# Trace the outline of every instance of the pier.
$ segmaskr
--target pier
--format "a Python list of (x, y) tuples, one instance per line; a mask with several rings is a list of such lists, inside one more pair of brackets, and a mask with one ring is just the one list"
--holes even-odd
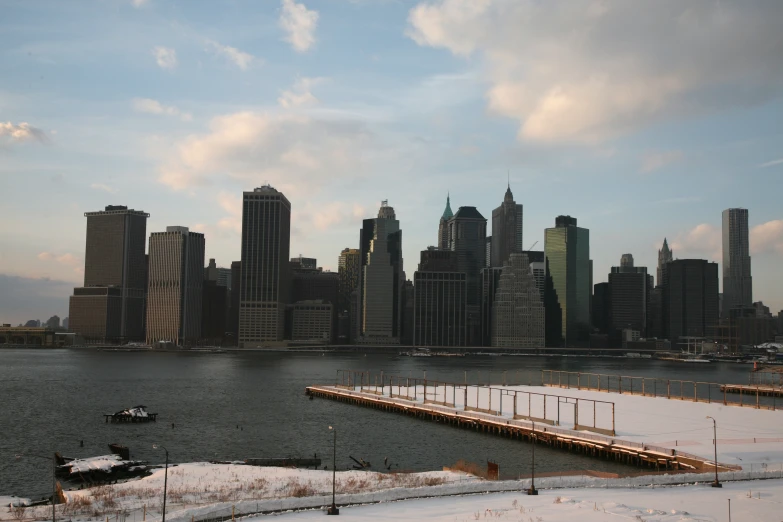
[[(461, 384), (393, 376), (371, 376), (368, 372), (338, 371), (337, 385), (308, 386), (304, 392), (312, 398), (322, 398), (409, 416), (493, 435), (541, 444), (557, 449), (620, 462), (657, 471), (668, 470), (710, 471), (716, 468), (711, 460), (674, 449), (614, 438), (614, 404), (607, 401), (598, 401), (485, 386)], [(561, 427), (561, 407), (570, 412), (562, 418), (573, 419), (573, 429)], [(739, 467), (718, 463), (719, 472)]]

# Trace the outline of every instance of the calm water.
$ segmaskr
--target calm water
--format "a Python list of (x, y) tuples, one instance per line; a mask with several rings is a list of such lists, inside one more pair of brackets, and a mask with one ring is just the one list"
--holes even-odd
[[(499, 383), (504, 369), (509, 375), (543, 369), (551, 369), (735, 383), (748, 383), (748, 365), (724, 364), (687, 365), (673, 362), (611, 358), (539, 357), (396, 358), (391, 355), (246, 353), (209, 354), (101, 352), (81, 350), (0, 350), (0, 494), (43, 496), (50, 489), (50, 469), (43, 460), (15, 460), (15, 453), (52, 454), (55, 450), (66, 456), (81, 457), (108, 453), (108, 443), (119, 443), (130, 447), (132, 457), (162, 463), (162, 450), (153, 450), (153, 442), (167, 446), (173, 462), (255, 457), (320, 456), (330, 463), (332, 438), (326, 427), (333, 425), (338, 428), (338, 469), (351, 467), (349, 455), (370, 461), (379, 472), (385, 456), (403, 470), (433, 470), (463, 459), (483, 464), (488, 459), (499, 463), (502, 477), (530, 472), (530, 445), (406, 417), (324, 400), (308, 400), (303, 391), (307, 385), (334, 382), (337, 369), (365, 369), (420, 377), (425, 369), (429, 379), (462, 381), (467, 369), (473, 381), (478, 370), (484, 383), (490, 371), (493, 383)], [(628, 471), (627, 466), (538, 447), (537, 471), (587, 470)], [(149, 411), (159, 413), (158, 423), (122, 425), (105, 424), (101, 415), (139, 404), (146, 404)]]

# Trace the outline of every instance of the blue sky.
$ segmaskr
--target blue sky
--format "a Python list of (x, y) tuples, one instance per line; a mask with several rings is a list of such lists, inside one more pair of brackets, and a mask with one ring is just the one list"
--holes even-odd
[(698, 257), (720, 262), (720, 211), (730, 207), (749, 207), (755, 299), (783, 310), (783, 205), (783, 65), (782, 3), (772, 1), (544, 2), (529, 0), (234, 0), (222, 2), (158, 0), (37, 1), (1, 0), (0, 9), (0, 323), (67, 314), (67, 296), (82, 279), (86, 212), (119, 203), (149, 212), (148, 233), (181, 224), (206, 233), (207, 256), (224, 266), (239, 258), (240, 193), (267, 182), (286, 193), (293, 205), (292, 256), (303, 254), (334, 270), (340, 249), (357, 246), (361, 219), (374, 216), (382, 198), (394, 206), (403, 229), (404, 265), (410, 279), (422, 249), (436, 241), (438, 220), (450, 191), (453, 208), (472, 204), (487, 218), (502, 199), (508, 172), (516, 201), (525, 205), (524, 243), (543, 248), (543, 230), (560, 214), (570, 214), (591, 231), (591, 251), (598, 283), (627, 251), (654, 273), (659, 245), (667, 236), (677, 258)]

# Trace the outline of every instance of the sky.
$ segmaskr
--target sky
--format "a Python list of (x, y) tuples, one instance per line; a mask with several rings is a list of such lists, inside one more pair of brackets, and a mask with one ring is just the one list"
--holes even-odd
[(0, 324), (68, 315), (68, 295), (83, 282), (86, 212), (118, 204), (149, 212), (148, 233), (178, 224), (206, 234), (206, 256), (227, 267), (240, 256), (241, 192), (268, 183), (285, 193), (292, 204), (291, 256), (316, 257), (323, 268), (336, 270), (340, 250), (358, 247), (361, 219), (374, 217), (383, 199), (393, 206), (403, 231), (404, 269), (411, 280), (423, 248), (436, 243), (438, 222), (450, 193), (452, 208), (475, 206), (487, 219), (502, 201), (508, 180), (516, 201), (524, 206), (524, 244), (543, 250), (544, 232), (561, 213), (573, 216), (589, 231), (595, 283), (602, 282), (626, 252), (654, 275), (658, 250), (666, 236), (676, 257), (721, 261), (721, 211), (733, 207), (749, 208), (754, 297), (777, 311), (783, 309), (783, 30), (783, 1), (631, 1), (447, 0), (178, 0), (0, 0)]

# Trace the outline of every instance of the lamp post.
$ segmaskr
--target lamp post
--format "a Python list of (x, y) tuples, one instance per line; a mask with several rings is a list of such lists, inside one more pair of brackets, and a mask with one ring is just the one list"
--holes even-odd
[(329, 430), (333, 432), (333, 500), (332, 504), (327, 511), (327, 515), (339, 515), (339, 510), (336, 505), (335, 501), (336, 483), (336, 429), (329, 425)]
[(532, 422), (532, 435), (531, 433), (532, 440), (532, 457), (531, 480), (531, 485), (527, 492), (528, 495), (538, 495), (538, 491), (535, 487), (534, 483), (535, 475), (535, 447), (537, 438), (535, 434), (535, 422)]
[(716, 420), (710, 416), (705, 417), (712, 420), (713, 420), (714, 436), (714, 456), (715, 476), (715, 480), (711, 485), (712, 487), (721, 488), (722, 486), (718, 479), (718, 472), (717, 451), (717, 447), (716, 424)]
[(165, 522), (166, 512), (167, 483), (167, 472), (169, 457), (168, 450), (163, 445), (153, 444), (153, 449), (164, 449), (165, 453), (165, 461), (164, 484), (163, 509), (162, 514), (162, 522)]
[(24, 457), (31, 458), (37, 458), (46, 460), (50, 460), (52, 463), (52, 522), (56, 522), (56, 460), (53, 456), (49, 457), (39, 455), (29, 454), (15, 454), (16, 459), (20, 459)]

